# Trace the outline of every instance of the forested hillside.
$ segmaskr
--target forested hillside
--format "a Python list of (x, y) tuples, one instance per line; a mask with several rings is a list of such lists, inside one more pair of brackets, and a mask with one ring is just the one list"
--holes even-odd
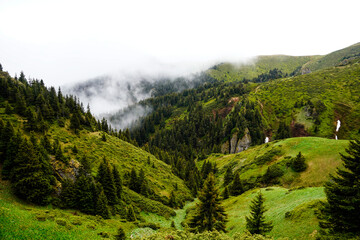
[[(238, 66), (228, 63), (216, 65), (190, 79), (180, 78), (175, 86), (172, 79), (162, 79), (158, 81), (142, 81), (136, 86), (150, 96), (119, 111), (100, 119), (94, 117), (88, 105), (85, 109), (78, 96), (63, 94), (61, 88), (47, 87), (42, 80), (28, 79), (23, 72), (17, 77), (12, 77), (0, 67), (0, 238), (7, 239), (129, 239), (266, 239), (270, 238), (309, 239), (357, 239), (359, 218), (358, 197), (359, 183), (358, 172), (360, 141), (348, 141), (360, 138), (360, 66), (359, 43), (324, 56), (260, 56), (251, 64)], [(78, 85), (78, 91), (90, 95), (95, 86), (107, 86), (106, 78)], [(137, 91), (129, 87), (125, 90), (131, 95)]]

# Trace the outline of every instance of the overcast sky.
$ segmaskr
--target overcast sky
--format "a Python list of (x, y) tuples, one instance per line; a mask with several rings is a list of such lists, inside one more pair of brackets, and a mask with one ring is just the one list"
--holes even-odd
[(49, 0), (0, 0), (0, 62), (7, 71), (13, 75), (23, 70), (27, 76), (42, 79), (49, 85), (57, 86), (110, 73), (133, 72), (159, 73), (164, 72), (179, 74), (200, 70), (218, 61), (241, 61), (247, 57), (262, 54), (312, 55), (323, 54), (360, 42), (359, 19), (360, 1), (330, 1), (309, 0), (293, 1), (248, 0), (244, 1), (179, 0), (143, 0), (112, 1), (70, 0), (55, 1)]

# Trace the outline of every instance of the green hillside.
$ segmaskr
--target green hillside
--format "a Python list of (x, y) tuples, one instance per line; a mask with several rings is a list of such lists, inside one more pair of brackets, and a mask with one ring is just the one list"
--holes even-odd
[[(331, 138), (334, 138), (336, 126), (336, 122), (339, 118), (342, 123), (338, 136), (341, 139), (352, 139), (359, 136), (360, 124), (360, 107), (359, 103), (360, 89), (359, 85), (360, 67), (360, 63), (355, 63), (344, 66), (322, 70), (309, 74), (288, 78), (279, 79), (267, 82), (259, 86), (255, 91), (249, 96), (260, 104), (263, 117), (270, 128), (277, 128), (276, 123), (281, 119), (285, 119), (289, 124), (293, 120), (306, 126), (306, 130), (312, 135)], [(316, 118), (310, 111), (316, 112)], [(314, 123), (317, 118), (317, 124)]]
[[(320, 230), (318, 216), (321, 201), (325, 201), (324, 185), (342, 164), (341, 157), (351, 140), (360, 137), (360, 43), (324, 56), (260, 56), (251, 64), (236, 66), (226, 63), (215, 66), (202, 75), (204, 79), (192, 89), (160, 94), (129, 107), (152, 109), (151, 113), (136, 120), (130, 129), (114, 130), (105, 118), (97, 120), (91, 113), (89, 105), (87, 111), (76, 96), (62, 94), (61, 89), (47, 88), (41, 80), (27, 80), (23, 73), (13, 79), (5, 70), (0, 72), (0, 239), (114, 239), (120, 226), (131, 239), (257, 239), (257, 236), (243, 235), (246, 228), (245, 216), (249, 215), (249, 205), (258, 191), (264, 193), (267, 219), (273, 221), (274, 229), (268, 234), (275, 239), (317, 239)], [(191, 222), (198, 209), (212, 209), (213, 202), (222, 203), (228, 216), (227, 233), (197, 233), (198, 226), (207, 222)], [(211, 204), (197, 208), (208, 196)], [(337, 120), (341, 121), (341, 128), (336, 132)], [(226, 228), (220, 222), (221, 230)], [(270, 142), (264, 143), (266, 137)]]
[[(150, 188), (155, 191), (158, 195), (167, 199), (170, 195), (170, 191), (175, 191), (179, 197), (179, 201), (185, 201), (191, 199), (191, 195), (188, 189), (184, 184), (184, 182), (173, 174), (170, 166), (159, 160), (147, 152), (131, 144), (108, 134), (105, 142), (101, 140), (102, 134), (101, 132), (88, 132), (87, 130), (83, 130), (77, 135), (75, 135), (70, 131), (65, 128), (61, 128), (55, 125), (53, 125), (49, 130), (48, 134), (61, 142), (64, 149), (65, 154), (74, 159), (80, 158), (78, 156), (87, 156), (88, 159), (91, 165), (93, 175), (95, 176), (101, 160), (105, 157), (112, 164), (118, 167), (121, 171), (124, 174), (134, 168), (138, 170), (143, 169), (145, 173), (145, 176), (149, 183)], [(73, 146), (78, 147), (78, 151), (75, 155), (72, 150)], [(178, 188), (175, 190), (175, 185)]]
[(273, 222), (274, 227), (272, 231), (268, 234), (276, 239), (280, 238), (301, 239), (315, 239), (316, 235), (319, 230), (318, 223), (316, 216), (319, 206), (319, 201), (324, 200), (325, 196), (323, 188), (319, 187), (306, 188), (304, 189), (289, 191), (288, 189), (277, 187), (270, 187), (272, 188), (256, 189), (245, 193), (236, 197), (231, 197), (223, 202), (229, 217), (228, 229), (230, 235), (234, 235), (235, 233), (244, 231), (246, 224), (245, 217), (250, 215), (249, 205), (251, 201), (260, 190), (263, 193), (265, 198), (265, 206), (268, 210), (265, 215), (268, 220)]
[(308, 69), (312, 71), (316, 71), (322, 69), (333, 67), (341, 64), (345, 64), (355, 58), (359, 58), (360, 56), (360, 42), (340, 50), (331, 53), (321, 57), (314, 61), (312, 61), (302, 67), (305, 69)]
[[(234, 173), (239, 171), (242, 181), (248, 182), (249, 187), (258, 187), (268, 185), (262, 181), (262, 177), (270, 166), (277, 166), (282, 170), (282, 175), (277, 178), (275, 184), (288, 188), (301, 187), (313, 187), (322, 186), (327, 179), (329, 174), (334, 173), (335, 169), (340, 166), (341, 162), (339, 153), (343, 153), (348, 144), (348, 140), (339, 140), (311, 137), (303, 137), (301, 138), (291, 138), (283, 140), (271, 142), (253, 147), (245, 151), (235, 154), (221, 155), (223, 154), (213, 154), (203, 161), (199, 162), (200, 167), (206, 160), (215, 163), (218, 169), (218, 178), (219, 186), (222, 187), (223, 179), (227, 168), (230, 167)], [(288, 165), (289, 157), (295, 157), (300, 151), (305, 158), (308, 167), (304, 172), (298, 173), (294, 172)]]
[(275, 68), (279, 69), (284, 73), (290, 74), (295, 71), (299, 69), (306, 63), (310, 61), (313, 61), (319, 58), (318, 56), (297, 56), (275, 55), (268, 56), (260, 56), (248, 61), (251, 63), (247, 63), (236, 65), (230, 63), (226, 63), (220, 64), (208, 70), (208, 74), (214, 78), (220, 81), (240, 81), (244, 79), (251, 79), (256, 77), (261, 74), (266, 73)]

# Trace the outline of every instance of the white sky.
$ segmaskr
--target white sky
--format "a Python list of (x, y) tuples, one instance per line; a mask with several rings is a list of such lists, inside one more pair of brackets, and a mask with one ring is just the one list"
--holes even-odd
[(241, 61), (247, 57), (262, 54), (314, 55), (327, 53), (360, 42), (359, 19), (360, 0), (322, 1), (318, 0), (284, 1), (257, 0), (235, 1), (224, 0), (218, 1), (176, 0), (135, 0), (119, 1), (103, 0), (99, 1), (83, 0), (0, 0), (0, 62), (7, 71), (13, 75), (23, 70), (27, 76), (42, 79), (49, 85), (57, 86), (94, 77), (105, 74), (126, 71), (144, 71), (148, 73), (171, 72), (176, 74), (203, 69), (218, 61)]

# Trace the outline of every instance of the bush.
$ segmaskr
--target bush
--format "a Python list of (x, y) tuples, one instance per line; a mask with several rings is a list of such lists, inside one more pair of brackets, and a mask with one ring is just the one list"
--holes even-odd
[(273, 165), (268, 167), (267, 171), (266, 172), (262, 177), (262, 183), (266, 184), (267, 185), (276, 184), (280, 183), (279, 182), (278, 178), (284, 175), (284, 171), (276, 164)]

